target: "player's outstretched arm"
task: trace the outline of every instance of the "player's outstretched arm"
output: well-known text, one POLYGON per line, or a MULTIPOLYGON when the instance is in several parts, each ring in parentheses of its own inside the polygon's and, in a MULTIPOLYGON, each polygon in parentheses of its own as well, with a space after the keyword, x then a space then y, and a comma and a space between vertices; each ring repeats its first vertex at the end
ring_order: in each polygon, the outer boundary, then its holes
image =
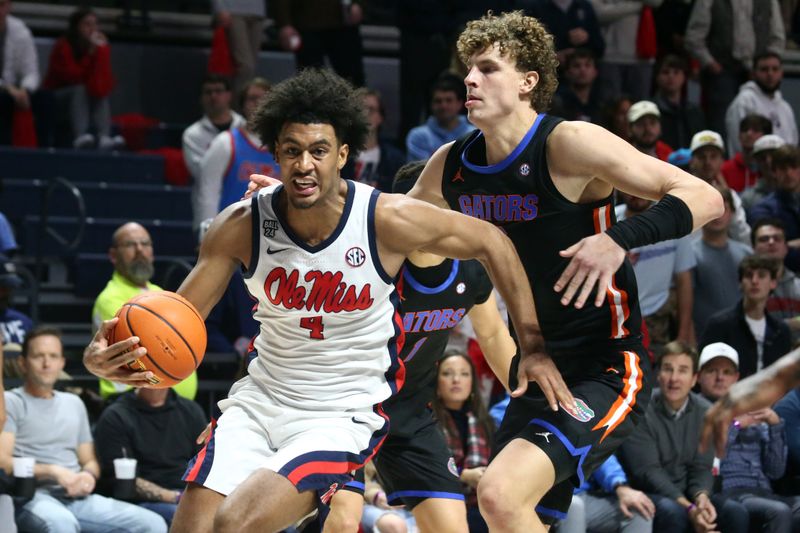
POLYGON ((560 191, 569 199, 578 202, 582 201, 588 196, 592 201, 608 194, 615 188, 636 196, 653 200, 659 200, 659 204, 642 214, 617 224, 605 232, 585 238, 562 252, 561 256, 570 258, 570 262, 554 287, 557 292, 563 291, 562 304, 568 305, 575 299, 575 307, 582 307, 596 286, 595 305, 600 306, 605 298, 605 289, 622 263, 626 251, 636 247, 683 236, 722 215, 724 209, 721 196, 712 186, 674 166, 642 153, 623 140, 598 126, 582 122, 566 122, 558 126, 548 140, 548 158, 550 171, 560 191))
POLYGON ((729 427, 736 416, 773 405, 792 388, 800 385, 800 349, 796 349, 760 372, 734 384, 726 395, 721 398, 707 411, 701 438, 701 449, 706 450, 713 440, 717 457, 724 457, 729 427))
POLYGON ((574 406, 574 400, 552 360, 544 351, 544 345, 535 310, 532 293, 526 275, 513 244, 501 230, 486 222, 400 195, 380 195, 376 210, 376 226, 380 258, 387 272, 396 272, 405 257, 413 251, 419 250, 457 259, 477 259, 481 261, 497 289, 505 300, 519 340, 521 353, 519 385, 513 394, 517 396, 523 394, 529 381, 536 381, 546 396, 553 410, 557 410, 559 401, 569 406, 574 406))

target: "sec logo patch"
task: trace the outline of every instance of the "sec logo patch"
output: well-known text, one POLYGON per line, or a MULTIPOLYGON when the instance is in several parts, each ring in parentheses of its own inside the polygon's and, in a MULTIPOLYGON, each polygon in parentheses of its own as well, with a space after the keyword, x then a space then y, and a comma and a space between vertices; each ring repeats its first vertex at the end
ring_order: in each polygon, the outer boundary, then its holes
POLYGON ((359 267, 364 264, 366 257, 365 252, 359 247, 352 247, 347 251, 345 255, 345 259, 348 265, 352 267, 359 267))

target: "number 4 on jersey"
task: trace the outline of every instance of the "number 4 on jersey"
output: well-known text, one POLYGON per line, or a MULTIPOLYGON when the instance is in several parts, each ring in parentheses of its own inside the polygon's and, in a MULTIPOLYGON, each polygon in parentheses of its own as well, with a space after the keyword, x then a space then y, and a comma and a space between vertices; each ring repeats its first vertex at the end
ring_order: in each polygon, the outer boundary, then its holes
POLYGON ((315 339, 324 339, 323 330, 324 332, 324 325, 322 320, 322 316, 314 316, 312 317, 307 317, 301 318, 300 323, 300 327, 306 329, 310 330, 310 338, 315 339))

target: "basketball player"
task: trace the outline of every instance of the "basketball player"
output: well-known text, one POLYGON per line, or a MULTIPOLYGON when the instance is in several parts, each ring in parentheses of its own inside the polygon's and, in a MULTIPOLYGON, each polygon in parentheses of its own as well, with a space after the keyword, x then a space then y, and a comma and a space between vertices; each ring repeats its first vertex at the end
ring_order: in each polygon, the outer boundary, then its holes
MULTIPOLYGON (((272 149, 282 169, 282 185, 266 188, 250 201, 235 203, 216 217, 203 241, 197 263, 178 291, 205 316, 221 296, 234 270, 243 266, 248 289, 258 301, 255 315, 262 325, 247 376, 233 385, 227 399, 220 402, 222 414, 205 447, 190 464, 184 477, 188 484, 173 521, 173 532, 237 531, 280 531, 315 508, 319 491, 326 500, 373 455, 387 434, 388 420, 379 404, 402 386, 405 370, 398 357, 403 333, 396 307, 399 297, 391 281, 409 252, 420 249, 460 259, 478 258, 486 265, 496 287, 507 301, 524 353, 537 352, 540 340, 532 298, 519 260, 506 236, 489 224, 398 195, 382 195, 370 187, 341 179, 340 174, 350 151, 362 149, 367 131, 361 95, 340 78, 328 71, 308 70, 276 86, 262 104, 253 121, 263 142, 272 149)), ((150 372, 130 373, 119 367, 145 353, 135 337, 108 346, 106 336, 116 321, 105 322, 84 354, 84 363, 94 374, 143 386, 150 372)), ((553 400, 574 405, 555 367, 544 362, 530 377, 547 389, 553 400)))
MULTIPOLYGON (((552 37, 537 20, 517 12, 495 16, 491 14, 470 23, 458 39, 458 53, 467 66, 467 106, 469 119, 478 129, 463 139, 443 146, 434 155, 410 195, 501 226, 517 248, 534 294, 546 350, 562 373, 579 407, 548 410, 548 402, 536 388, 527 388, 525 395, 515 391, 496 438, 499 450, 477 487, 480 509, 492 532, 536 532, 566 514, 573 490, 618 447, 640 419, 649 397, 648 364, 640 343, 640 315, 635 281, 630 263, 625 260, 626 250, 659 241, 681 237, 722 214, 722 198, 712 187, 670 165, 643 154, 604 129, 586 122, 567 122, 545 114, 556 86, 556 61, 552 37), (615 187, 635 196, 660 201, 644 213, 616 224, 612 194, 615 187)), ((520 376, 530 363, 526 352, 514 360, 510 377, 520 376)))

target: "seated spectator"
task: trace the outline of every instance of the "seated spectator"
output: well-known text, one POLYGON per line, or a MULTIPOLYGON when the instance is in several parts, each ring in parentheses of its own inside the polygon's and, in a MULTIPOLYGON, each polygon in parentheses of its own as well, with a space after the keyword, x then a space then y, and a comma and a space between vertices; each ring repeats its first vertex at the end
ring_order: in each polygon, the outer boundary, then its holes
POLYGON ((693 273, 694 285, 694 301, 693 316, 696 332, 702 336, 709 318, 720 310, 733 306, 740 297, 739 286, 739 265, 745 257, 752 254, 751 246, 730 239, 728 235, 734 208, 731 191, 727 189, 721 191, 726 210, 722 216, 706 224, 702 229, 701 238, 692 242, 696 265, 693 273))
POLYGON ((675 149, 689 146, 693 135, 699 131, 705 129, 705 120, 702 110, 696 105, 688 101, 685 95, 685 88, 689 73, 688 63, 684 57, 671 54, 663 57, 659 62, 656 68, 654 103, 659 107, 663 142, 675 149))
POLYGON ((785 423, 784 427, 786 435, 787 449, 787 465, 784 477, 773 485, 780 494, 789 495, 800 495, 800 389, 794 389, 776 403, 774 410, 785 423))
POLYGON ((36 495, 18 511, 17 522, 21 530, 46 531, 74 531, 87 530, 109 532, 123 531, 147 533, 167 532, 166 523, 158 514, 135 505, 93 494, 101 471, 96 458, 86 409, 78 396, 53 390, 65 362, 60 331, 51 328, 41 327, 30 332, 24 343, 21 359, 25 376, 23 386, 5 393, 7 419, 0 440, 0 467, 8 473, 12 471, 13 457, 35 457, 34 475, 37 481, 36 495))
POLYGON ((748 529, 748 514, 742 504, 712 494, 713 478, 712 473, 713 453, 710 449, 701 453, 698 449, 704 414, 711 404, 691 391, 697 380, 697 353, 691 347, 676 341, 667 345, 659 360, 657 378, 659 389, 655 391, 640 425, 622 445, 620 458, 628 473, 632 486, 647 493, 655 505, 654 532, 722 531, 728 533, 746 533, 748 529))
MULTIPOLYGON (((719 189, 729 189, 721 172, 722 164, 724 160, 724 146, 721 136, 716 132, 709 130, 704 130, 694 135, 690 147, 692 157, 689 167, 689 172, 719 189)), ((729 232, 729 236, 733 239, 746 244, 750 244, 750 228, 747 222, 747 217, 742 205, 741 199, 736 191, 731 191, 734 209, 734 213, 729 232)))
POLYGON ((19 288, 22 284, 22 280, 16 272, 16 267, 8 258, 0 253, 0 333, 6 346, 13 345, 16 350, 20 348, 28 331, 33 328, 33 322, 27 315, 11 307, 11 300, 14 288, 19 288))
POLYGON ((758 179, 755 185, 743 191, 741 195, 742 204, 747 213, 751 213, 752 207, 764 199, 767 195, 776 190, 776 180, 771 168, 774 151, 787 144, 779 136, 772 134, 766 134, 754 141, 752 155, 758 175, 758 179))
POLYGON ((365 149, 360 152, 353 164, 349 161, 342 171, 343 177, 368 184, 385 192, 391 192, 392 182, 397 171, 405 162, 407 156, 390 143, 381 138, 381 127, 385 118, 385 110, 380 93, 376 90, 369 89, 364 92, 364 103, 367 113, 369 128, 365 149))
POLYGON ((470 533, 476 533, 489 531, 478 509, 476 488, 489 462, 493 441, 494 425, 481 398, 477 385, 473 364, 468 356, 458 353, 450 355, 446 354, 438 363, 438 382, 436 394, 431 403, 431 407, 444 433, 453 456, 466 495, 467 515, 470 533))
POLYGON ((655 506, 647 495, 630 487, 625 473, 615 455, 610 455, 574 493, 566 518, 556 523, 555 530, 559 533, 584 533, 591 531, 630 533, 651 533, 653 525, 652 521, 655 510, 655 506))
POLYGON ((627 141, 630 141, 630 134, 627 114, 633 102, 631 98, 625 95, 622 95, 607 102, 602 111, 602 118, 600 124, 607 129, 619 137, 627 141))
POLYGON ((754 187, 759 177, 757 164, 753 156, 754 143, 757 139, 772 132, 772 123, 762 115, 751 114, 744 117, 739 126, 738 139, 741 149, 734 156, 723 163, 721 170, 728 186, 738 192, 742 192, 745 188, 754 187))
POLYGON ((182 137, 183 153, 185 162, 190 174, 195 180, 199 178, 201 170, 201 161, 209 146, 213 140, 218 134, 231 128, 238 128, 246 125, 243 117, 231 109, 231 102, 232 96, 229 78, 216 74, 207 74, 201 85, 201 102, 203 110, 203 117, 184 130, 182 137))
POLYGON ((416 523, 414 516, 404 507, 393 506, 389 505, 386 494, 379 483, 376 470, 373 462, 368 462, 364 468, 365 483, 364 496, 365 503, 362 514, 360 525, 365 533, 405 533, 409 531, 415 531, 416 523))
POLYGON ((594 9, 589 0, 543 0, 533 4, 526 10, 526 14, 539 19, 553 36, 555 48, 559 64, 564 65, 572 53, 580 48, 589 50, 594 58, 602 58, 605 48, 605 44, 594 9))
POLYGON ((783 69, 780 55, 774 52, 764 52, 756 56, 753 61, 753 79, 745 83, 740 87, 739 92, 728 108, 725 116, 729 154, 732 155, 742 149, 736 136, 742 119, 749 114, 757 114, 767 118, 772 124, 772 133, 777 134, 789 144, 798 145, 798 131, 792 106, 784 100, 779 89, 783 78, 783 69))
POLYGON ((660 111, 656 104, 650 101, 642 100, 632 105, 628 112, 628 117, 630 132, 630 142, 641 152, 657 158, 663 161, 667 160, 674 149, 660 140, 661 134, 660 111))
POLYGON ((138 388, 124 393, 102 412, 95 428, 95 445, 104 481, 112 485, 114 474, 113 460, 122 456, 137 459, 137 476, 135 480, 135 502, 140 506, 158 513, 170 525, 185 484, 182 480, 182 476, 189 462, 200 448, 195 441, 207 425, 205 414, 197 403, 180 397, 171 389, 138 388))
POLYGON ((271 84, 263 78, 255 78, 245 85, 240 96, 240 104, 246 123, 239 127, 232 127, 216 136, 208 147, 200 162, 200 173, 194 181, 192 194, 193 208, 193 229, 198 230, 202 222, 213 217, 229 205, 242 199, 247 189, 250 174, 260 174, 280 178, 280 169, 268 147, 263 146, 258 135, 249 129, 247 122, 254 116, 262 99, 269 92, 271 84))
POLYGON ((790 269, 796 272, 800 269, 800 228, 800 218, 796 215, 800 209, 800 199, 797 194, 800 190, 800 149, 794 146, 787 145, 776 150, 772 155, 772 168, 776 181, 776 190, 768 195, 752 208, 750 215, 751 220, 757 221, 763 218, 779 218, 783 223, 789 251, 785 259, 785 265, 790 269))
POLYGON ((701 338, 701 347, 713 342, 725 342, 737 351, 739 360, 738 367, 742 378, 747 377, 771 364, 791 349, 791 336, 788 326, 779 319, 765 310, 770 293, 776 288, 779 265, 778 260, 770 257, 755 255, 743 258, 739 266, 739 276, 742 299, 734 305, 711 316, 701 338))
MULTIPOLYGON (((154 272, 154 260, 153 243, 149 233, 144 227, 135 222, 128 222, 115 230, 109 250, 109 258, 114 267, 112 277, 96 299, 92 311, 92 322, 94 330, 98 330, 102 322, 113 318, 121 306, 130 299, 144 291, 159 291, 163 289, 150 282, 154 272)), ((188 399, 194 399, 197 389, 197 377, 196 372, 174 387, 177 392, 188 399)), ((131 387, 100 378, 100 395, 105 398, 124 392, 131 387)))
POLYGON ((785 267, 784 262, 789 250, 787 245, 783 223, 780 219, 772 219, 766 218, 755 223, 753 234, 753 245, 755 253, 779 260, 779 268, 777 278, 777 285, 768 298, 766 308, 769 314, 782 321, 788 326, 792 333, 792 344, 796 343, 800 335, 800 281, 794 272, 785 267))
MULTIPOLYGON (((0 523, 4 524, 8 529, 8 533, 16 533, 17 529, 14 516, 14 504, 11 496, 5 493, 11 489, 11 482, 10 478, 4 469, 0 468, 0 523)), ((6 421, 5 398, 5 391, 3 383, 3 373, 4 363, 2 338, 0 338, 0 425, 4 426, 6 421)))
POLYGON ((425 123, 412 129, 406 137, 407 161, 427 160, 440 146, 457 139, 474 129, 474 127, 461 112, 464 108, 465 96, 465 88, 463 82, 454 75, 446 73, 437 80, 432 89, 431 98, 431 115, 425 123))
MULTIPOLYGON (((693 272, 696 262, 692 247, 693 237, 689 235, 678 239, 669 240, 629 250, 628 255, 636 276, 641 313, 647 327, 652 350, 657 352, 661 347, 671 340, 677 338, 691 345, 695 344, 695 333, 692 315, 694 297, 692 284, 693 272), (674 297, 670 290, 674 283, 674 297)), ((622 193, 618 196, 624 203, 616 207, 617 221, 642 213, 655 202, 622 193)))
POLYGON ((714 342, 705 346, 700 354, 697 384, 700 394, 710 402, 715 402, 726 393, 731 384, 739 379, 739 361, 738 352, 731 346, 722 342, 714 342))
MULTIPOLYGON (((771 482, 783 476, 786 466, 787 448, 784 422, 774 409, 768 407, 737 416, 730 428, 725 456, 720 461, 721 495, 742 503, 749 512, 751 525, 760 527, 759 531, 779 533, 800 530, 800 496, 782 497, 773 492, 771 482)), ((730 386, 738 380, 734 378, 725 384, 722 394, 727 393, 730 386)))
POLYGON ((99 29, 96 15, 90 8, 81 7, 70 15, 66 35, 56 41, 52 50, 44 84, 46 88, 57 91, 58 98, 64 101, 68 106, 74 148, 88 148, 96 146, 101 149, 112 149, 124 146, 124 140, 120 137, 111 138, 111 113, 109 97, 115 83, 111 68, 110 48, 107 38, 99 29))
POLYGON ((578 48, 567 57, 563 74, 564 82, 560 84, 554 100, 553 113, 568 120, 581 120, 595 123, 599 121, 602 101, 602 90, 597 79, 598 74, 595 57, 590 50, 583 48, 578 48))

